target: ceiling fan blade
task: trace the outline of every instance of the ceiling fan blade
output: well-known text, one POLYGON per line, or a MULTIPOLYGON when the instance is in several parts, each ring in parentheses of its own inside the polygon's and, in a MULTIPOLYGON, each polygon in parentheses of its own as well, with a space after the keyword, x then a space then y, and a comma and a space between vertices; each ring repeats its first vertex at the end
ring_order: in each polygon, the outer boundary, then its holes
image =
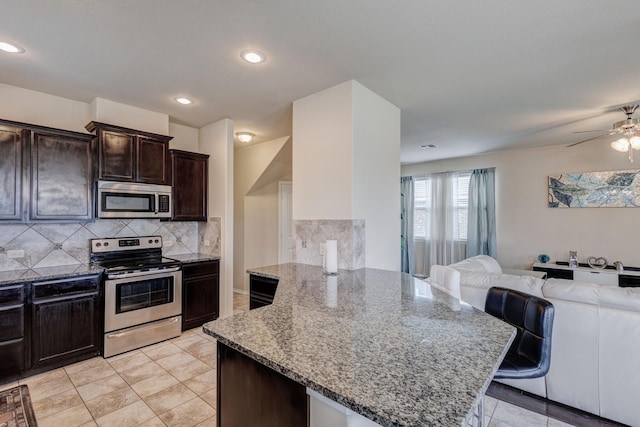
POLYGON ((600 132, 604 132, 609 130, 605 130, 601 129, 602 130, 593 130, 577 131, 571 132, 574 133, 585 133, 600 132))
POLYGON ((579 144, 600 138, 611 135, 609 134, 611 133, 607 133, 600 135, 587 139, 573 143, 569 145, 566 146, 568 147, 572 147, 579 144))

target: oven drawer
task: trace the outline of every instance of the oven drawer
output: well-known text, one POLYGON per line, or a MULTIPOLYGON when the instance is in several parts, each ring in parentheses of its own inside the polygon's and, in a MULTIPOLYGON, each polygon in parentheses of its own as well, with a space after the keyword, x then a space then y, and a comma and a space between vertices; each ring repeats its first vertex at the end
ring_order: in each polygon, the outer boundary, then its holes
POLYGON ((110 357, 118 354, 179 336, 181 333, 181 315, 169 318, 104 334, 104 357, 110 357))

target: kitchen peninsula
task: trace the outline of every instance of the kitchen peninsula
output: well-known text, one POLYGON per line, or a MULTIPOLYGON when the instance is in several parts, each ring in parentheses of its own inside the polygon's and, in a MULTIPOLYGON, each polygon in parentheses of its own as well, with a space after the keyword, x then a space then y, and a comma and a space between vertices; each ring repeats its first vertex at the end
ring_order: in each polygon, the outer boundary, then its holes
POLYGON ((483 395, 515 334, 514 328, 448 295, 420 280, 403 273, 372 269, 340 270, 337 276, 324 276, 320 267, 301 264, 285 264, 250 270, 250 273, 280 279, 272 305, 205 324, 204 331, 218 340, 218 425, 225 427, 240 422, 251 422, 251 416, 263 417, 271 413, 281 412, 283 408, 302 401, 303 426, 310 415, 313 427, 314 403, 329 400, 384 426, 467 425, 481 404, 483 395), (250 395, 262 380, 255 377, 263 369, 272 380, 287 382, 294 388, 289 400, 279 399, 275 384, 272 394, 250 395), (306 406, 305 390, 311 397, 310 412, 306 406), (240 396, 242 401, 234 404, 232 400, 240 396))

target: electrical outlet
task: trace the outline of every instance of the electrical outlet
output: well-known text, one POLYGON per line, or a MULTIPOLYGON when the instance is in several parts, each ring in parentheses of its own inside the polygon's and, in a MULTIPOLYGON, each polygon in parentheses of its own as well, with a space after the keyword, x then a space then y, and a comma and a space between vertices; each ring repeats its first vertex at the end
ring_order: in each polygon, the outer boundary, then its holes
POLYGON ((204 246, 206 247, 210 247, 210 240, 204 240, 204 246))
POLYGON ((8 250, 7 253, 7 258, 22 258, 26 255, 25 254, 24 250, 8 250))

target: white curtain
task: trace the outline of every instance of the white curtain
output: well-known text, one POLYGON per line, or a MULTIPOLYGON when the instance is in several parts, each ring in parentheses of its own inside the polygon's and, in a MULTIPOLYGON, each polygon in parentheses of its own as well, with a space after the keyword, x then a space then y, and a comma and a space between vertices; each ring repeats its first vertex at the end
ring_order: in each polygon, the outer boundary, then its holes
POLYGON ((425 238, 422 242, 423 246, 423 274, 428 275, 432 264, 446 265, 463 260, 466 256, 466 205, 464 215, 460 213, 461 186, 459 181, 464 175, 465 183, 469 176, 469 172, 448 172, 426 176, 427 210, 425 225, 425 238))

